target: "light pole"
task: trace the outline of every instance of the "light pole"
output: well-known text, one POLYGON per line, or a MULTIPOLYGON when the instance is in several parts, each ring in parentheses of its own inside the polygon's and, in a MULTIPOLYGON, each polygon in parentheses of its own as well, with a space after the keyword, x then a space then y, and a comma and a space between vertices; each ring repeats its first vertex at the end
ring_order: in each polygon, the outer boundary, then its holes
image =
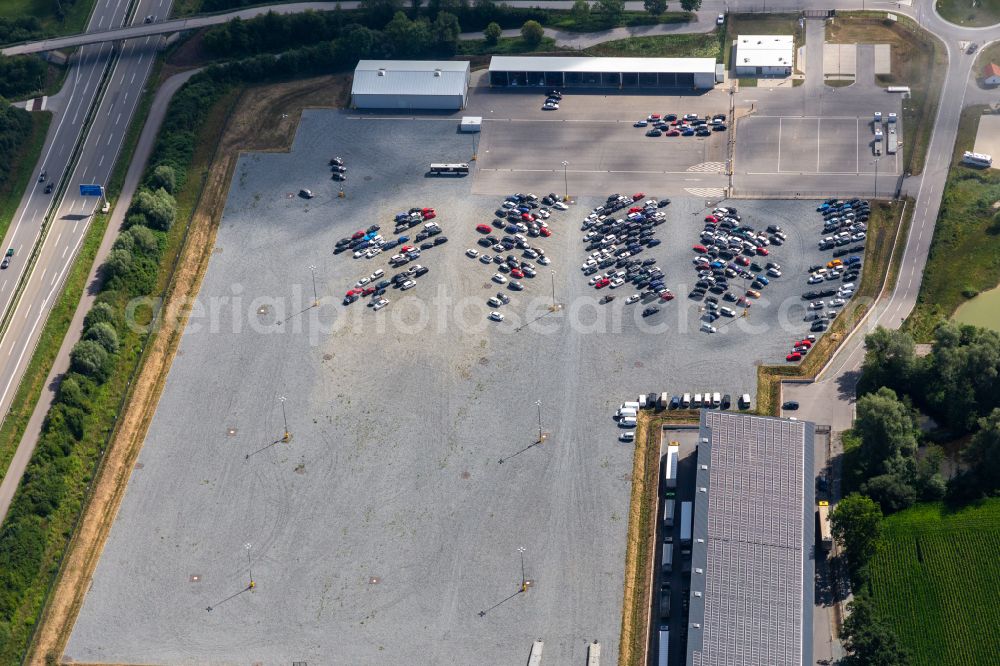
POLYGON ((555 285, 554 281, 556 273, 556 270, 550 270, 551 284, 551 296, 552 302, 550 307, 550 311, 555 312, 559 307, 556 302, 555 293, 555 285))
POLYGON ((538 442, 540 443, 544 441, 544 436, 542 428, 541 417, 541 400, 537 400, 535 404, 536 404, 538 417, 538 442))
POLYGON ((521 546, 517 549, 520 554, 521 568, 522 577, 521 586, 521 592, 526 592, 528 587, 526 577, 525 579, 524 558, 524 553, 526 549, 524 546, 521 546))
POLYGON ((315 265, 309 265, 312 275, 312 282, 313 286, 314 296, 313 306, 316 307, 319 305, 316 282, 316 275, 315 273, 316 269, 315 265))
POLYGON ((252 547, 252 544, 248 542, 244 546, 247 552, 248 562, 249 577, 250 579, 249 584, 247 589, 252 590, 255 588, 255 582, 253 579, 252 573, 251 556, 250 551, 252 547))
POLYGON ((564 197, 564 201, 568 200, 568 174, 567 169, 569 162, 564 160, 561 164, 564 170, 564 191, 565 193, 564 197))
POLYGON ((281 441, 286 442, 290 441, 291 433, 289 432, 285 407, 285 402, 286 400, 285 396, 280 396, 279 400, 281 404, 284 426, 284 433, 281 441))

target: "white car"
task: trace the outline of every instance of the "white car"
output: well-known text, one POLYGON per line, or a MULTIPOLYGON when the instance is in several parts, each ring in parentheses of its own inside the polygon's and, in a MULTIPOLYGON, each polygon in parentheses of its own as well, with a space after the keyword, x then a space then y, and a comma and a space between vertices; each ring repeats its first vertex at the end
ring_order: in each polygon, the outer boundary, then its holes
POLYGON ((833 308, 834 307, 840 307, 846 305, 846 300, 842 298, 836 298, 828 302, 829 307, 833 308))
POLYGON ((485 264, 489 264, 493 262, 493 259, 491 255, 487 254, 483 254, 483 255, 479 257, 480 262, 485 264))
POLYGON ((542 108, 544 110, 559 110, 559 104, 555 102, 545 102, 542 108))
POLYGON ((383 308, 390 303, 386 298, 381 298, 372 305, 372 310, 377 311, 383 308))
POLYGON ((840 298, 849 299, 854 296, 854 289, 849 289, 847 290, 842 290, 837 293, 840 298))
POLYGON ((599 274, 600 275, 595 275, 587 282, 591 286, 595 285, 598 280, 606 279, 604 278, 607 276, 603 275, 599 274))
POLYGON ((845 291, 848 290, 853 291, 855 288, 855 283, 851 282, 850 282, 843 284, 840 288, 841 291, 845 291))
POLYGON ((471 258, 475 258, 479 256, 479 251, 473 248, 470 248, 466 250, 466 254, 471 258))
POLYGON ((400 289, 404 291, 409 289, 415 286, 417 284, 412 280, 407 280, 401 285, 400 289))
POLYGON ((717 331, 716 327, 711 325, 707 322, 703 322, 701 325, 701 331, 709 333, 716 333, 717 331))
POLYGON ((373 258, 382 252, 381 248, 377 247, 373 247, 375 248, 370 248, 366 251, 364 256, 369 259, 373 258))
POLYGON ((716 24, 720 26, 724 24, 725 20, 725 15, 721 13, 717 15, 716 24))
POLYGON ((550 217, 550 213, 547 209, 543 208, 539 208, 539 209, 535 211, 535 215, 543 219, 547 219, 550 217))
POLYGON ((613 289, 618 287, 624 284, 625 280, 621 277, 617 277, 611 281, 609 286, 613 289))
POLYGON ((733 309, 724 306, 719 309, 719 313, 725 316, 730 317, 735 317, 736 313, 733 309))
POLYGON ((502 322, 504 319, 504 315, 497 311, 491 311, 488 317, 491 320, 498 322, 502 322))
POLYGON ((373 280, 369 277, 363 277, 356 282, 355 287, 363 287, 373 280))
POLYGON ((562 211, 568 210, 568 206, 564 203, 560 201, 556 201, 552 206, 557 209, 560 210, 564 210, 562 211))
POLYGON ((635 435, 635 431, 628 431, 620 434, 619 439, 623 442, 630 442, 634 441, 635 435))
POLYGON ((508 282, 507 278, 503 274, 499 273, 495 273, 492 277, 493 281, 499 284, 504 284, 508 282))
POLYGON ((807 284, 816 284, 820 283, 824 281, 822 276, 816 274, 812 274, 807 280, 807 284))
POLYGON ((354 251, 353 256, 355 259, 363 257, 365 255, 366 251, 365 249, 359 249, 359 250, 354 251))
POLYGON ((810 303, 809 308, 811 310, 819 310, 824 308, 824 303, 821 301, 817 301, 810 303))
POLYGON ((780 278, 782 274, 781 271, 776 268, 771 268, 767 269, 767 274, 771 276, 771 277, 780 278))
POLYGON ((633 294, 626 299, 625 303, 627 304, 631 304, 636 302, 639 301, 641 297, 640 294, 633 294))
POLYGON ((552 261, 542 254, 537 260, 538 260, 539 264, 544 265, 549 265, 552 261))

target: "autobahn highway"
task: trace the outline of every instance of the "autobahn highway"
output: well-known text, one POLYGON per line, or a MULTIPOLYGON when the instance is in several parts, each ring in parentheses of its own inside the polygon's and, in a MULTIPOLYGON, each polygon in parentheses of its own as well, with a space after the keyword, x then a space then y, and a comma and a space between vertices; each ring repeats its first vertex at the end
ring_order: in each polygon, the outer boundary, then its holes
MULTIPOLYGON (((116 46, 102 45, 83 46, 67 78, 62 109, 56 110, 53 127, 41 154, 50 179, 65 184, 65 193, 51 216, 50 227, 38 251, 37 258, 14 304, 11 300, 27 259, 39 238, 41 221, 53 200, 36 177, 5 239, 6 247, 14 247, 17 269, 4 271, 0 285, 0 303, 9 315, 8 325, 0 341, 0 414, 6 415, 23 373, 31 358, 44 324, 81 244, 98 200, 79 196, 80 183, 106 184, 120 151, 131 120, 155 60, 162 37, 152 36, 126 41, 116 46), (83 124, 109 66, 107 84, 91 122, 82 139, 83 124), (72 173, 64 173, 76 144, 80 143, 79 156, 72 173)), ((0 485, 0 516, 4 515, 34 446, 20 446, 0 485)), ((90 26, 126 21, 127 0, 98 0, 90 26)), ((132 15, 140 22, 153 11, 169 12, 170 0, 139 0, 132 15)))

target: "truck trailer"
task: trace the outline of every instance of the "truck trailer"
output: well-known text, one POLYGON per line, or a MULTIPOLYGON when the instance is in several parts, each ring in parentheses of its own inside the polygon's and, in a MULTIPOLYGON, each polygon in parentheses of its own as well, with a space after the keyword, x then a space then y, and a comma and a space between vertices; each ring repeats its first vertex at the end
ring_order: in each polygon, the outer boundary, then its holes
POLYGON ((673 528, 674 524, 675 500, 670 498, 664 499, 663 520, 664 529, 665 528, 669 530, 673 528))
POLYGON ((693 503, 689 501, 683 501, 681 504, 681 513, 680 540, 683 545, 690 545, 692 540, 693 507, 693 503))
POLYGON ((662 625, 659 631, 658 654, 658 666, 669 666, 669 628, 662 625))
POLYGON ((673 569, 673 544, 664 544, 662 551, 661 564, 661 569, 662 573, 667 574, 671 573, 673 569))
POLYGON ((667 452, 663 459, 664 469, 664 486, 666 490, 672 490, 676 488, 677 484, 677 472, 679 452, 679 443, 671 441, 667 448, 667 452))
POLYGON ((896 154, 898 147, 898 143, 896 129, 894 126, 890 125, 887 136, 886 149, 887 154, 896 154))

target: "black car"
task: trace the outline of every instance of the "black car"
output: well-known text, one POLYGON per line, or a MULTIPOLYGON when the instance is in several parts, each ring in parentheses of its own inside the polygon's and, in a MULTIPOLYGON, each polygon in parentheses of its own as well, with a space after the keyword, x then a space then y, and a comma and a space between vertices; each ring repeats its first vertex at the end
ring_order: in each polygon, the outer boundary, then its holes
POLYGON ((659 307, 652 306, 645 308, 642 312, 642 317, 648 317, 660 311, 659 307))
POLYGON ((782 409, 787 410, 795 410, 799 409, 799 403, 796 401, 787 401, 782 404, 782 409))
POLYGON ((447 242, 448 238, 444 236, 441 236, 435 239, 434 240, 433 245, 437 246, 447 242))
POLYGON ((425 266, 420 266, 413 274, 414 277, 419 277, 425 274, 429 271, 429 268, 425 266))
POLYGON ((419 246, 421 250, 425 250, 430 249, 434 246, 434 242, 430 241, 425 241, 419 246))
POLYGON ((425 240, 431 235, 426 231, 422 231, 417 233, 414 239, 415 242, 420 242, 425 240))
POLYGON ((489 242, 491 241, 486 238, 481 238, 477 240, 477 244, 483 247, 487 248, 491 247, 495 243, 489 242))
POLYGON ((836 290, 831 288, 832 289, 824 289, 819 291, 819 297, 823 298, 827 297, 831 297, 836 294, 836 290))
POLYGON ((819 320, 821 321, 815 321, 809 329, 813 332, 822 332, 826 330, 828 326, 826 321, 819 320))
POLYGON ((820 298, 820 293, 816 291, 810 291, 805 293, 801 295, 802 300, 806 300, 811 301, 820 298))
POLYGON ((50 182, 45 188, 44 190, 45 194, 50 194, 53 192, 54 188, 54 184, 50 182))

